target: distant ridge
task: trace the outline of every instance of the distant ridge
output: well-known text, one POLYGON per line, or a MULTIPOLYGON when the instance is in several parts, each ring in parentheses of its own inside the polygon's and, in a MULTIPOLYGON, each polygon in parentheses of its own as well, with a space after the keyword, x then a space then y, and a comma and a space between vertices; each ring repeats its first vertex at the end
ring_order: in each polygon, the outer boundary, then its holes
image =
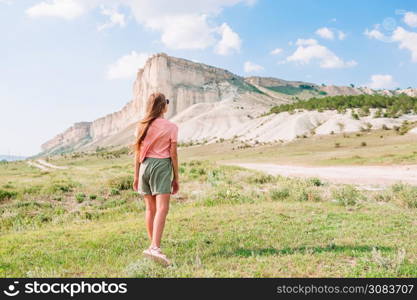
POLYGON ((27 158, 23 156, 6 155, 0 155, 0 161, 12 161, 23 160, 27 158))

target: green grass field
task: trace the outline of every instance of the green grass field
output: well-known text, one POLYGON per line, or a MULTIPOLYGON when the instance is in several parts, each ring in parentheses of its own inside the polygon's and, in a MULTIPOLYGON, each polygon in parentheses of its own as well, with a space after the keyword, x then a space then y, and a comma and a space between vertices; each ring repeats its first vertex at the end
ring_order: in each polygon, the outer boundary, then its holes
MULTIPOLYGON (((277 151, 273 159, 279 162, 280 154, 289 158, 295 149, 306 154, 294 155, 294 162, 305 163, 308 156, 319 158, 316 163, 327 164, 326 151, 337 157, 336 162, 344 164, 346 155, 355 155, 331 146, 335 139, 346 140, 346 149, 355 148, 361 137, 345 138, 336 136, 314 143, 307 138, 288 145, 269 145, 231 151, 236 144, 227 142, 197 147, 190 147, 180 150, 181 193, 173 198, 162 246, 174 263, 172 267, 164 268, 142 257, 142 251, 148 244, 144 223, 144 205, 142 199, 130 189, 133 170, 131 156, 105 153, 58 156, 50 160, 52 164, 70 166, 65 170, 40 171, 21 162, 0 164, 0 277, 234 277, 384 277, 417 277, 417 188, 399 184, 382 191, 361 191, 352 186, 330 184, 316 179, 292 179, 270 176, 241 168, 219 165, 216 160, 250 160, 277 151), (310 149, 305 146, 314 145, 318 148, 310 149)), ((362 153, 367 162, 378 162, 378 157, 392 150, 378 143, 380 138, 372 133, 367 135, 368 147, 382 150, 371 158, 362 153)), ((400 151, 395 155, 409 155, 413 141, 401 142, 402 137, 393 134, 389 139, 395 139, 400 151)))

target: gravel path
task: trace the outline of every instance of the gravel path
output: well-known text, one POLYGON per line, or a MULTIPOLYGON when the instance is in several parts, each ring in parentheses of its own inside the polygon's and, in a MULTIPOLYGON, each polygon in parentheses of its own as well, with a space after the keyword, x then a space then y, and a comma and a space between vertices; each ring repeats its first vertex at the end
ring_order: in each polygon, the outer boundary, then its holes
POLYGON ((35 161, 27 161, 27 163, 31 166, 41 169, 43 171, 48 171, 51 169, 66 169, 69 167, 63 166, 57 166, 49 163, 44 160, 40 159, 39 159, 34 162, 35 161))
POLYGON ((280 175, 292 177, 317 177, 331 182, 338 183, 356 184, 365 185, 380 185, 385 186, 400 182, 417 185, 417 165, 380 166, 342 166, 320 167, 285 165, 270 164, 248 163, 232 163, 235 165, 250 169, 253 169, 265 172, 272 175, 280 175))

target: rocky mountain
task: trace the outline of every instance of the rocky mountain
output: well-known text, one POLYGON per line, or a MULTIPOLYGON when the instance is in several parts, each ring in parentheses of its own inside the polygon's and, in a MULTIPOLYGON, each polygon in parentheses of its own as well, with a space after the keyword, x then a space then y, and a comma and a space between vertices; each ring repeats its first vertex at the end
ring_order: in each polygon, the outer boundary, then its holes
MULTIPOLYGON (((157 91, 163 93, 171 100, 166 117, 180 126, 179 141, 214 140, 220 138, 229 138, 237 136, 242 139, 255 139, 254 132, 268 132, 267 128, 261 128, 272 120, 275 125, 276 121, 273 116, 259 117, 273 106, 313 97, 347 94, 349 95, 383 93, 392 95, 402 92, 412 95, 417 95, 417 90, 413 89, 398 91, 377 91, 366 88, 361 88, 318 85, 299 81, 288 81, 274 78, 256 77, 241 77, 223 69, 174 57, 161 53, 149 58, 143 68, 139 69, 133 87, 133 99, 120 110, 93 121, 76 123, 65 131, 42 145, 42 155, 80 150, 93 150, 97 147, 127 145, 133 142, 136 123, 143 116, 147 99, 150 94, 157 91)), ((268 140, 267 135, 263 134, 262 140, 268 140)), ((275 131, 272 126, 269 130, 275 131)))

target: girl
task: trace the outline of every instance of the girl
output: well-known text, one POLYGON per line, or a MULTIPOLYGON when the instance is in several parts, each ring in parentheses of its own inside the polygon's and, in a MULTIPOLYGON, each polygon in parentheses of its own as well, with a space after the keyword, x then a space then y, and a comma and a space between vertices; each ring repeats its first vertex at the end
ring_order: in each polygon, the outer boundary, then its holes
POLYGON ((173 123, 165 119, 163 114, 167 112, 169 101, 162 93, 154 93, 149 96, 147 104, 147 110, 144 119, 139 122, 135 144, 134 179, 133 187, 135 191, 139 191, 144 197, 146 205, 146 221, 147 231, 151 244, 149 248, 143 251, 144 255, 154 259, 166 265, 170 265, 170 262, 160 249, 161 238, 164 229, 165 221, 169 208, 170 193, 175 194, 179 191, 178 174, 178 168, 177 145, 178 127, 173 123))

